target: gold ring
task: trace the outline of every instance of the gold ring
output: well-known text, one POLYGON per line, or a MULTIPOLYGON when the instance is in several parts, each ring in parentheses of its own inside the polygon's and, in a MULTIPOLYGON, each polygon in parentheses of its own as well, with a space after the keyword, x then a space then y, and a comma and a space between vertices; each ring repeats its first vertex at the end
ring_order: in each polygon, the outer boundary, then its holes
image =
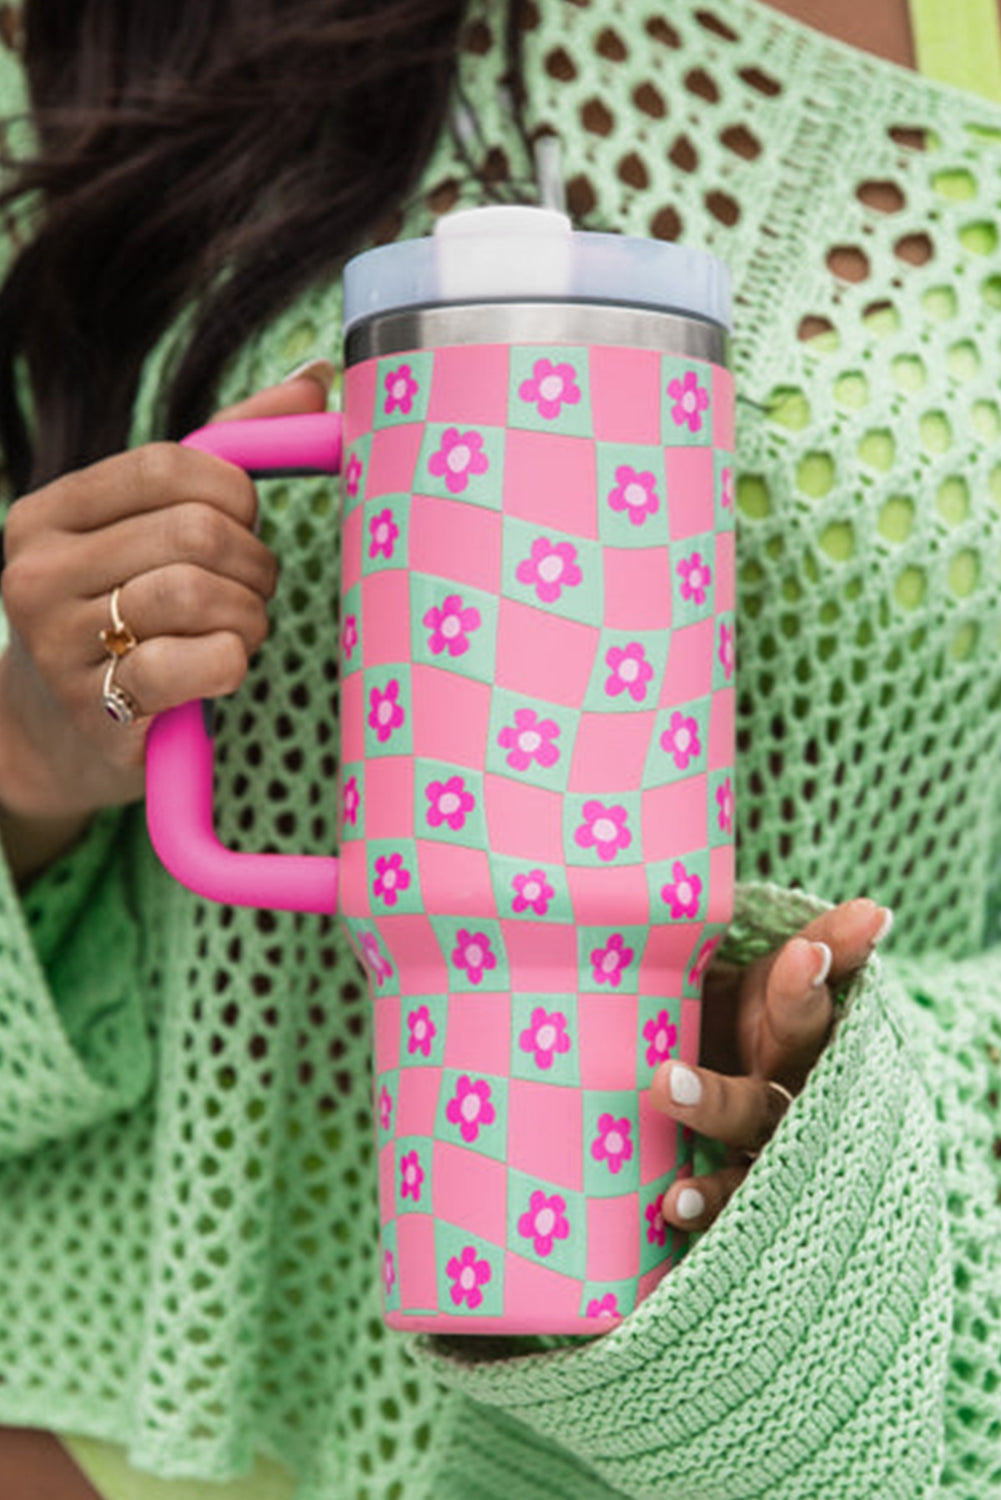
POLYGON ((120 613, 119 602, 121 586, 116 586, 110 597, 111 628, 106 627, 98 633, 107 653, 117 660, 138 646, 138 640, 134 633, 124 621, 120 613))
POLYGON ((109 663, 105 673, 102 691, 102 706, 109 717, 116 723, 122 725, 129 725, 140 715, 138 705, 128 692, 114 683, 114 673, 119 659, 115 655, 109 663))
MULTIPOLYGON (((776 1080, 769 1079, 765 1081, 766 1087, 770 1089, 783 1100, 787 1110, 794 1100, 794 1096, 787 1088, 776 1080)), ((742 1154, 748 1161, 753 1162, 758 1158, 767 1140, 757 1150, 744 1150, 742 1154)), ((785 1110, 782 1113, 784 1117, 785 1110)))

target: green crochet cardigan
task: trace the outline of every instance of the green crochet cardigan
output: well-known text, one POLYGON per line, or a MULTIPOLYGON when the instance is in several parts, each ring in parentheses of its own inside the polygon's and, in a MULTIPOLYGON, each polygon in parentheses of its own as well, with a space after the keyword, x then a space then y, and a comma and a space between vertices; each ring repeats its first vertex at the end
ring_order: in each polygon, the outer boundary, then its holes
MULTIPOLYGON (((195 1481, 238 1479, 260 1458, 281 1467, 233 1485, 240 1497, 293 1492, 297 1500, 894 1500, 987 1500, 1001 1493, 1001 936, 997 927, 1001 604, 1001 111, 823 39, 748 0, 555 0, 528 8, 529 122, 559 134, 571 208, 582 226, 684 238, 725 256, 736 276, 739 407, 739 904, 728 947, 740 959, 772 946, 825 902, 866 893, 896 908, 895 937, 846 996, 834 1039, 776 1135, 717 1224, 639 1310, 605 1338, 567 1348, 394 1337, 379 1320, 367 1006, 355 961, 329 919, 211 907, 172 884, 151 855, 140 810, 98 816, 85 840, 19 897, 4 875, 0 901, 0 1423, 26 1423, 121 1444, 137 1474, 115 1494, 211 1495, 213 1484, 146 1485, 137 1473, 195 1481)), ((331 607, 337 563, 336 500, 323 482, 290 479, 263 486, 263 534, 282 560, 272 633, 240 695, 220 708, 219 832, 237 847, 330 850, 338 729, 331 607)), ((435 212, 483 198, 466 152, 502 196, 523 193, 532 168, 508 114, 494 0, 480 0, 466 36, 461 108, 396 232, 425 232, 435 212)), ((272 382, 306 357, 334 350, 339 297, 331 285, 304 299, 235 359, 224 398, 272 382)), ((151 360, 134 436, 145 438, 160 359, 151 360)), ((16 108, 21 77, 7 57, 0 100, 16 108)))

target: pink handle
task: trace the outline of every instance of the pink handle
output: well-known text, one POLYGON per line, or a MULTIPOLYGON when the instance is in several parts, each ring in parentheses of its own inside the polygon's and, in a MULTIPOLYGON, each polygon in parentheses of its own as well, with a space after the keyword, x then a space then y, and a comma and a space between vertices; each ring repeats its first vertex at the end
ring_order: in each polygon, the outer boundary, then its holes
MULTIPOLYGON (((213 744, 205 726, 202 704, 197 700, 161 714, 151 724, 147 742, 147 822, 154 849, 169 872, 189 889, 216 902, 330 914, 336 910, 339 862, 335 857, 238 853, 223 846, 215 833, 213 817, 213 744)), ((343 427, 339 414, 323 413, 220 423, 199 429, 184 439, 184 445, 210 452, 253 473, 340 473, 343 427)))

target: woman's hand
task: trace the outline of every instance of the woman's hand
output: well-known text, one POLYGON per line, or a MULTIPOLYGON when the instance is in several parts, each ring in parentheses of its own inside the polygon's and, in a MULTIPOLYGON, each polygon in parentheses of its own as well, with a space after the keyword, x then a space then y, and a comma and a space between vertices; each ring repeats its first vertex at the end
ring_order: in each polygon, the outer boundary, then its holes
POLYGON ((768 1140, 789 1103, 781 1090, 797 1093, 826 1044, 833 1018, 831 991, 864 964, 891 926, 891 913, 865 897, 840 905, 818 917, 774 952, 741 969, 716 962, 708 968, 704 989, 700 1066, 696 1069, 674 1061, 663 1064, 654 1076, 650 1095, 655 1106, 683 1125, 732 1149, 732 1161, 710 1176, 677 1180, 663 1197, 664 1220, 681 1229, 702 1230, 710 1224, 746 1176, 752 1158, 768 1140))
MULTIPOLYGON (((237 688, 268 631, 266 605, 276 586, 277 560, 253 532, 258 503, 252 482, 240 469, 202 452, 162 442, 123 453, 67 475, 16 501, 7 517, 2 596, 11 636, 0 662, 0 824, 17 874, 24 875, 71 843, 97 808, 136 801, 143 795, 145 739, 150 716, 194 698, 228 694, 237 688), (117 585, 121 617, 139 641, 115 666, 114 682, 139 708, 133 725, 114 724, 102 706, 102 688, 109 659, 99 633, 111 624, 109 600, 117 585)), ((321 364, 218 414, 217 420, 322 410, 326 403, 326 369, 321 364)))

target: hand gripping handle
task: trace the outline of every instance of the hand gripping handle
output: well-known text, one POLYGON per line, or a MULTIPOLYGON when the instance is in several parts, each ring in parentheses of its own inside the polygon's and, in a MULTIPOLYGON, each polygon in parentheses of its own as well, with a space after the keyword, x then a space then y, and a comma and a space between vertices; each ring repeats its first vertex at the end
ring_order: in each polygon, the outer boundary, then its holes
MULTIPOLYGON (((170 874, 199 895, 224 903, 289 910, 332 913, 337 908, 338 860, 331 856, 236 853, 222 845, 215 832, 213 813, 213 747, 201 701, 197 700, 157 715, 150 727, 146 749, 147 821, 153 847, 170 874)), ((343 425, 339 414, 321 413, 218 423, 199 429, 184 439, 184 445, 215 454, 255 475, 340 473, 343 425)))

